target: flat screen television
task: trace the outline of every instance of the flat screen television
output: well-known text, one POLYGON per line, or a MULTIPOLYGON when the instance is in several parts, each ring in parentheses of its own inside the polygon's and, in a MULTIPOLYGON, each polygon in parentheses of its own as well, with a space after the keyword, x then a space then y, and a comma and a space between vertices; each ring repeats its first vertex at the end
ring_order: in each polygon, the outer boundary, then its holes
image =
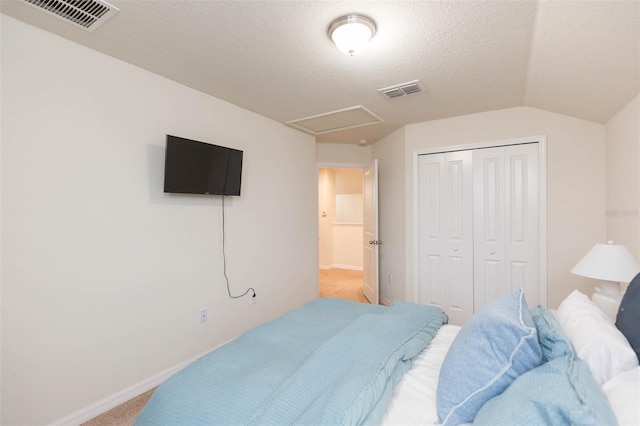
POLYGON ((169 135, 167 135, 166 142, 165 172, 164 179, 164 193, 178 193, 224 195, 240 195, 243 151, 192 140, 169 135))

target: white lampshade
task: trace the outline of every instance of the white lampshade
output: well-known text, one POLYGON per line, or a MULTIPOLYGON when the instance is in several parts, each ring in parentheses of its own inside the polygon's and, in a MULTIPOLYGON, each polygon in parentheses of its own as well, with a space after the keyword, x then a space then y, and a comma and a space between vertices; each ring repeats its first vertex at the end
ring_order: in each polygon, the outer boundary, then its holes
POLYGON ((328 29, 328 33, 329 37, 341 51, 352 56, 363 48, 376 33, 376 26, 374 21, 370 18, 363 15, 352 14, 350 15, 342 16, 331 23, 328 29))
POLYGON ((596 244, 575 266, 570 272, 574 274, 586 277, 605 281, 624 282, 630 282, 640 270, 640 266, 625 246, 614 244, 611 240, 606 244, 596 244))

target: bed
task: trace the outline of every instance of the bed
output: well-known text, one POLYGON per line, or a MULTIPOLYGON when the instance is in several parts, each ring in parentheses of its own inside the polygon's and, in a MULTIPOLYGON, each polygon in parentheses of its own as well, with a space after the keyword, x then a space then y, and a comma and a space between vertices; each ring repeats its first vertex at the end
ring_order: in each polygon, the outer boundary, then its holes
MULTIPOLYGON (((567 297, 554 313, 541 306, 530 309, 521 290, 496 300, 461 327, 447 324, 447 315, 437 307, 397 302, 388 307, 369 305, 328 298, 317 299, 273 321, 254 328, 226 345, 204 356, 163 383, 155 392, 136 420, 136 425, 258 424, 263 425, 379 424, 388 425, 451 424, 640 424, 640 370, 635 339, 639 332, 637 309, 639 302, 630 285, 618 316, 619 328, 584 295, 576 291, 567 297)), ((640 274, 635 280, 634 288, 640 288, 640 274)))

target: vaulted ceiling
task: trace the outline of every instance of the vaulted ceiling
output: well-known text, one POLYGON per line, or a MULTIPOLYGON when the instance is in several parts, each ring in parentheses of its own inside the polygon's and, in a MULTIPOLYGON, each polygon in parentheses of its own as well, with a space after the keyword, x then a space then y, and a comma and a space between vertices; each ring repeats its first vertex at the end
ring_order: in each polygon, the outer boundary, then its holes
POLYGON ((109 1, 121 11, 94 32, 89 32, 40 11, 19 0, 0 1, 2 13, 283 123, 301 118, 361 105, 383 119, 384 123, 318 135, 317 142, 355 143, 364 137, 372 143, 406 124, 517 106, 530 106, 603 124, 640 92, 640 1, 294 1, 109 1), (351 57, 340 52, 327 37, 327 27, 335 18, 348 13, 363 13, 375 19, 378 31, 366 50, 351 57), (378 94, 378 89, 418 79, 424 86, 424 92, 390 100, 378 94))

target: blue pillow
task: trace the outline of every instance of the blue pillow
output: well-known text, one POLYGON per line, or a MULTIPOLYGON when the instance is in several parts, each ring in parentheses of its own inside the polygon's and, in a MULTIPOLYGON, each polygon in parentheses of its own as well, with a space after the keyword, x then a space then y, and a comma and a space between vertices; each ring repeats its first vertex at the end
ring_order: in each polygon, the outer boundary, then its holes
POLYGON ((437 391, 437 410, 440 423, 445 425, 467 423, 473 421, 478 411, 488 400, 504 391, 517 377, 539 365, 542 359, 536 328, 531 317, 522 289, 495 301, 470 319, 459 332, 446 356, 440 373, 437 391))
POLYGON ((640 322, 640 273, 638 273, 629 285, 623 297, 616 319, 616 326, 629 342, 640 361, 640 330, 638 326, 640 322))
POLYGON ((568 354, 554 359, 520 376, 500 395, 487 402, 480 410, 474 420, 474 426, 517 425, 616 425, 617 421, 607 398, 593 377, 586 363, 573 354, 568 354))
POLYGON ((541 350, 543 363, 560 357, 575 353, 572 345, 570 341, 566 336, 552 313, 546 308, 541 305, 531 310, 531 314, 538 333, 538 340, 541 350))

